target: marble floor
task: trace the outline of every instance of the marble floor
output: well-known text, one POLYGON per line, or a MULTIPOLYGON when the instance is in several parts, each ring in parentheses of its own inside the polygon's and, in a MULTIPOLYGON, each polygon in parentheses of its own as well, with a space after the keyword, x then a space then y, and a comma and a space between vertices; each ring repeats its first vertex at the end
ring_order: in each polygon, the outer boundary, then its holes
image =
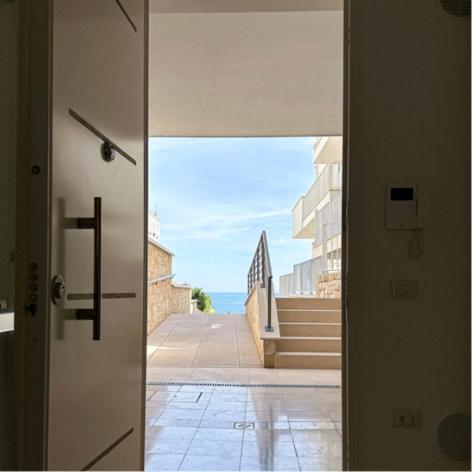
POLYGON ((146 470, 191 471, 278 471, 341 470, 341 376, 339 370, 263 369, 245 317, 240 315, 172 315, 148 337, 146 448, 146 470))
POLYGON ((191 471, 296 471, 341 470, 341 419, 340 412, 341 392, 339 388, 296 388, 224 387, 186 385, 182 386, 149 386, 147 406, 146 451, 146 470, 191 471))

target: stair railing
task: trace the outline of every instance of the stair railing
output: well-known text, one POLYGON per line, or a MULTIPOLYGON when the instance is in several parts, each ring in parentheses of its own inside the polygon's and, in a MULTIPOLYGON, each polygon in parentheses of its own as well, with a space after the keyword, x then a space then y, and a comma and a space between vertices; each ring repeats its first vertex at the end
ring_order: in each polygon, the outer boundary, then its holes
POLYGON ((272 281, 273 277, 272 272, 268 247, 266 231, 262 231, 247 277, 248 287, 248 295, 258 281, 261 285, 261 287, 266 289, 267 295, 267 323, 265 327, 265 332, 273 332, 274 330, 272 324, 272 299, 274 298, 272 281))

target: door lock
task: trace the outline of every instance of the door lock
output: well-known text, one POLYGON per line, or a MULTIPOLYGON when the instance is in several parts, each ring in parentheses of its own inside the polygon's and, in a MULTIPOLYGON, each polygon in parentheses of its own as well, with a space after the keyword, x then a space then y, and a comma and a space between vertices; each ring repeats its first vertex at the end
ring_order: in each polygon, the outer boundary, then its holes
POLYGON ((65 285, 64 278, 60 275, 58 275, 53 278, 52 285, 52 300, 55 305, 59 305, 60 301, 64 299, 66 291, 66 287, 65 285))

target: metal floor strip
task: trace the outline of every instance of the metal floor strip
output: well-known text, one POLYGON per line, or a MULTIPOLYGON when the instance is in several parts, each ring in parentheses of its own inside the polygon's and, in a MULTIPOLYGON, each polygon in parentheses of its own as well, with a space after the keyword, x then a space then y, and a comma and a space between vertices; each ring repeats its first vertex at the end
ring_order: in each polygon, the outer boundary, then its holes
POLYGON ((341 389, 340 385, 309 384, 286 384, 242 383, 207 382, 176 381, 159 382, 157 381, 148 381, 146 385, 153 386, 203 386, 226 387, 258 388, 289 388, 312 389, 324 389, 322 388, 341 389))

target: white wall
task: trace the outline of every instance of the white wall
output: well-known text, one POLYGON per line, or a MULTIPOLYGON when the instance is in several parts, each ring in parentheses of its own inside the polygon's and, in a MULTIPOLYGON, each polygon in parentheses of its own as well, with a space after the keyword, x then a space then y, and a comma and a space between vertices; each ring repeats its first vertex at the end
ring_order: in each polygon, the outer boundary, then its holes
POLYGON ((349 274, 348 325, 351 431, 353 468, 367 470, 462 469, 466 464, 445 459, 436 446, 435 429, 442 416, 452 410, 470 407, 470 40, 470 21, 447 15, 441 8, 438 0, 396 1, 356 0, 351 2, 351 29, 348 126, 343 135, 349 146, 349 223, 347 269, 349 274), (409 233, 384 230, 384 188, 387 183, 416 182, 430 204, 430 226, 424 233, 425 254, 416 260, 407 256, 409 233), (389 282, 393 279, 413 279, 419 281, 419 299, 406 301, 389 299, 389 282), (420 429, 397 429, 393 427, 393 412, 397 407, 422 410, 423 423, 420 429))

